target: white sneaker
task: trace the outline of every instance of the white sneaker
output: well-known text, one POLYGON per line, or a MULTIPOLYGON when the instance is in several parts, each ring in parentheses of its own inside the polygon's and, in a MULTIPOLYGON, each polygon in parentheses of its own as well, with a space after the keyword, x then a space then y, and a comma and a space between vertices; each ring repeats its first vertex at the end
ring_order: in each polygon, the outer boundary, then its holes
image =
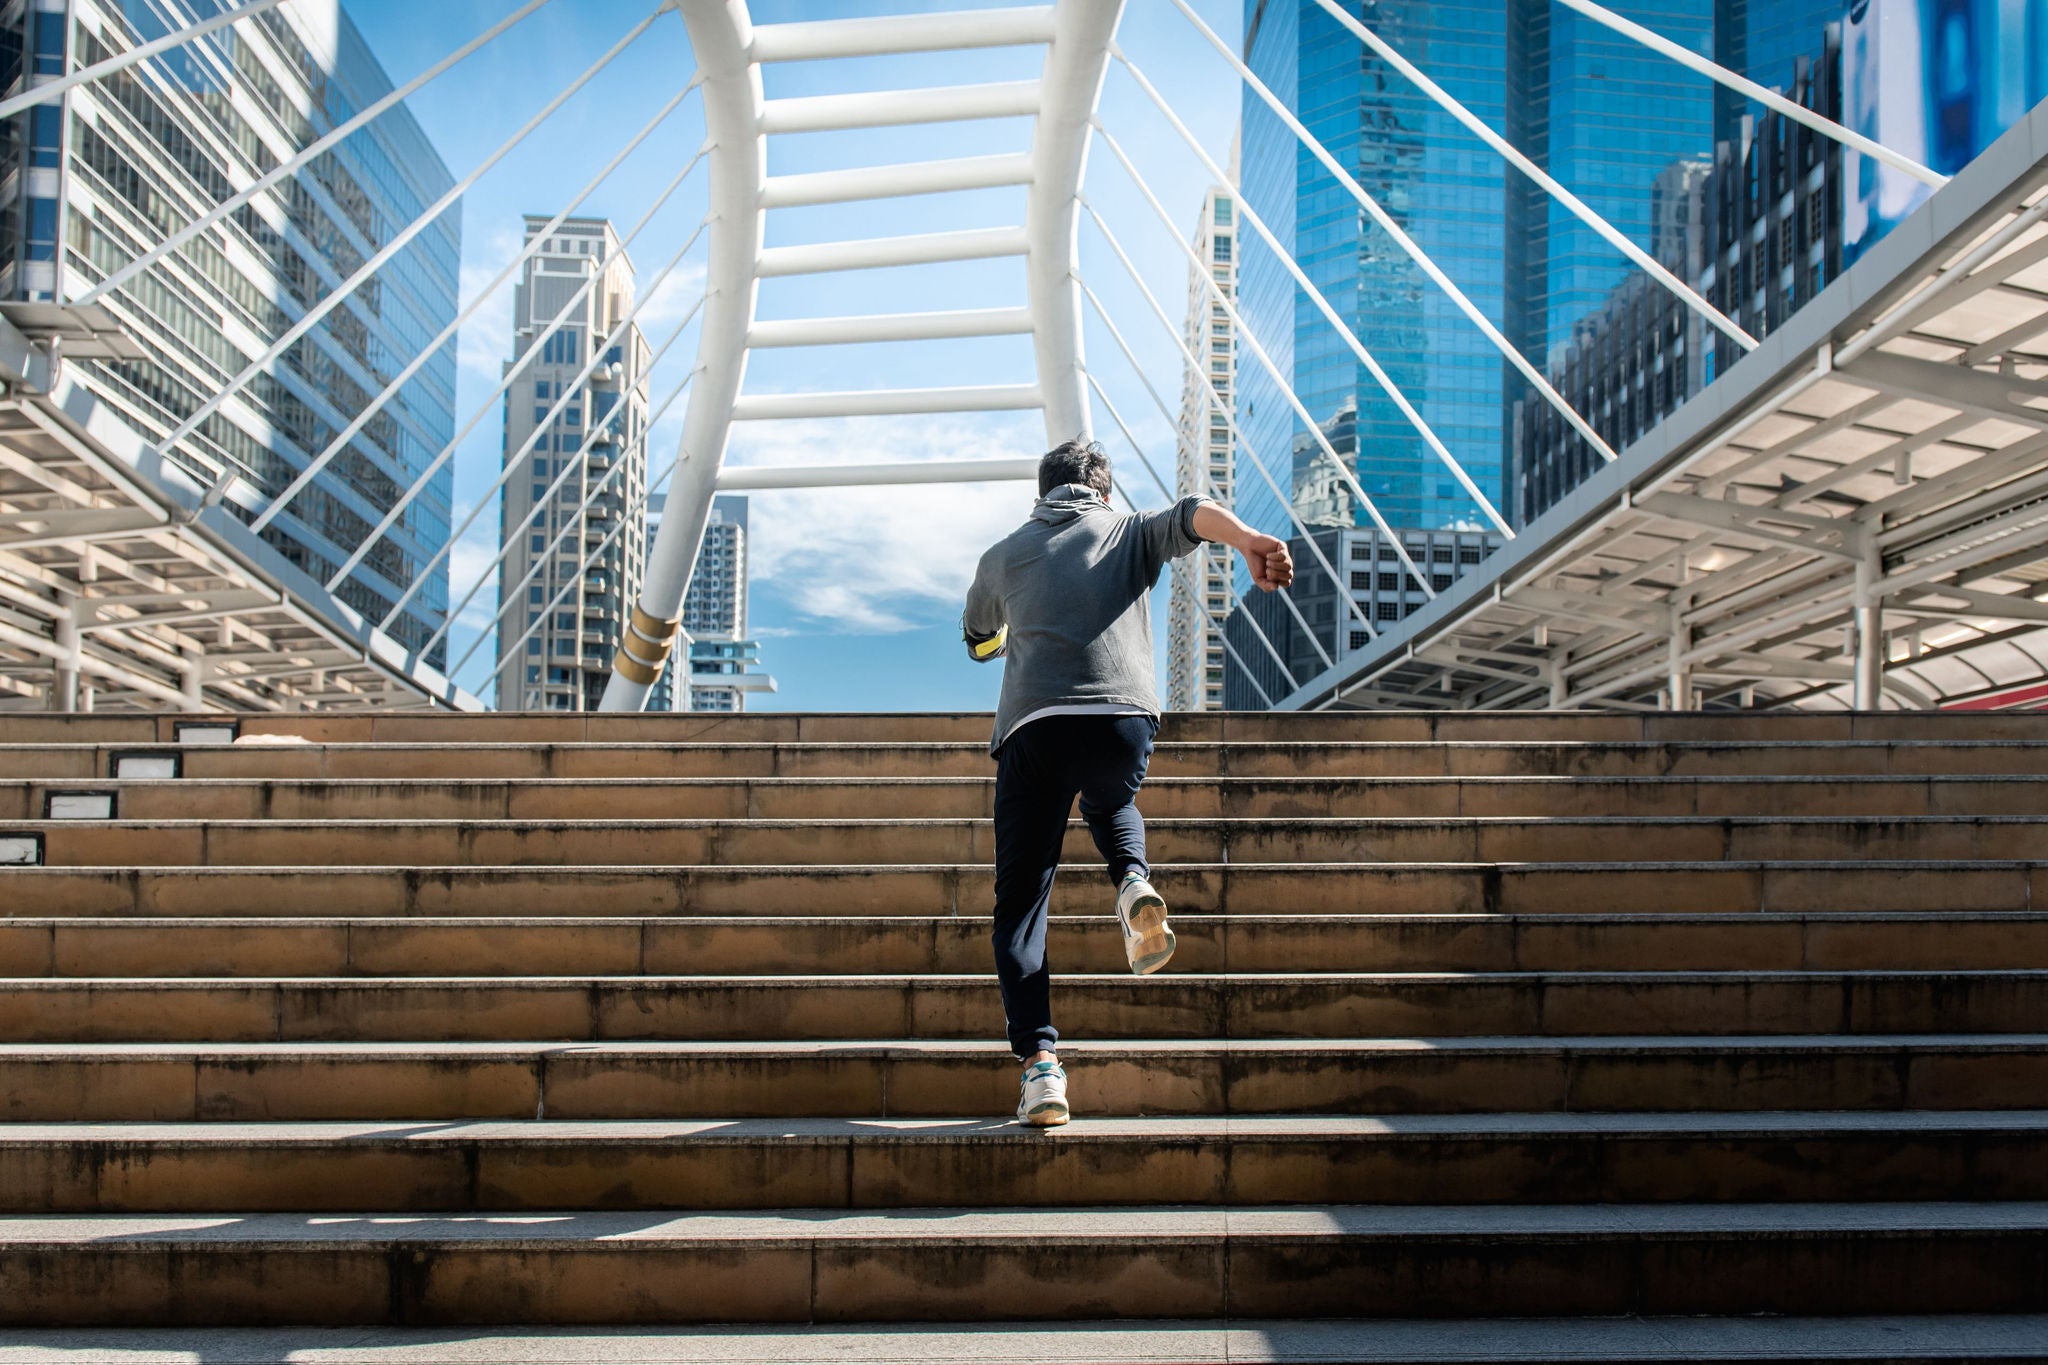
POLYGON ((1055 1061, 1041 1061, 1026 1067, 1022 1077, 1020 1098, 1016 1113, 1018 1121, 1033 1126, 1045 1127, 1064 1125, 1069 1121, 1070 1112, 1066 1096, 1066 1078, 1063 1069, 1055 1061))
POLYGON ((1175 951, 1176 939, 1167 922, 1167 908, 1163 899, 1144 877, 1134 872, 1126 876, 1119 889, 1116 906, 1128 963, 1135 974, 1144 975, 1154 973, 1166 964, 1175 951))

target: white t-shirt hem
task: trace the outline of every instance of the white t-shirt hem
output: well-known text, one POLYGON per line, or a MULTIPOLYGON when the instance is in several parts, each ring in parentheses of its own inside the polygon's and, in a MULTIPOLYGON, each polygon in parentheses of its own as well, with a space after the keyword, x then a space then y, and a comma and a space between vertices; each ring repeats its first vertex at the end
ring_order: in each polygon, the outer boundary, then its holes
POLYGON ((1140 706, 1118 702, 1059 704, 1037 709, 1027 714, 1006 730, 998 742, 998 747, 1029 723, 1046 717, 1060 715, 1151 716, 1151 712, 1140 706))

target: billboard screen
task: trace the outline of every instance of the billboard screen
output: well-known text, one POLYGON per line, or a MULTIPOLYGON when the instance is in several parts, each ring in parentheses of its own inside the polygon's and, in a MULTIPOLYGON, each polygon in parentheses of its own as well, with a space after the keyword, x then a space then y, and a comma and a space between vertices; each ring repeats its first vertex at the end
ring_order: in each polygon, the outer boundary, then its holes
MULTIPOLYGON (((2048 0, 1849 0, 1845 10, 1841 50, 1845 122, 1853 129, 1944 174, 1956 173, 2048 93, 2048 0)), ((1932 191, 1911 177, 1848 150, 1844 162, 1844 261, 1853 261, 1927 198, 1932 191)))

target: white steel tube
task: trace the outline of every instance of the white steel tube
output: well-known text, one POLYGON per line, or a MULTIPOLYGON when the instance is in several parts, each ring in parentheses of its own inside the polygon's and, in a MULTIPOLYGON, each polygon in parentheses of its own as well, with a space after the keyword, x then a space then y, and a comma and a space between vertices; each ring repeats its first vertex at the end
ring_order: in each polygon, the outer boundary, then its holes
POLYGON ((759 251, 756 276, 762 278, 1027 255, 1028 243, 1022 227, 964 230, 883 238, 766 248, 759 251))
MULTIPOLYGON (((1511 526, 1366 347, 1243 196, 1236 196, 1236 211, 1259 235, 1278 261, 1284 266, 1402 414, 1504 537, 1512 539, 1515 534, 1511 526)), ((1229 175, 1217 164, 1148 79, 1121 51, 1114 54, 1219 185, 1231 184, 1229 175)))
POLYGON ((1084 379, 1085 353, 1080 295, 1077 290, 1079 199, 1085 176, 1094 118, 1106 74, 1108 56, 1124 7, 1124 0, 1063 0, 1054 7, 1053 32, 1044 70, 1043 104, 1034 133, 1031 156, 1035 172, 1026 210, 1028 302, 1034 319, 1034 351, 1039 384, 1045 396, 1044 419, 1047 445, 1093 436, 1084 379))
POLYGON ((922 484, 966 483, 1036 479, 1039 459, 1035 457, 849 465, 775 466, 724 466, 715 484, 719 491, 922 484))
MULTIPOLYGON (((500 526, 500 550, 482 570, 460 602, 449 611, 438 629, 417 652, 424 657, 451 628, 456 619, 489 580, 543 509, 549 506, 572 472, 581 466, 599 440, 628 409, 623 393, 603 419, 591 426, 573 455, 569 457, 517 526, 508 531, 500 526)), ((630 444, 599 483, 599 489, 625 465, 631 448, 644 442, 647 432, 688 381, 687 377, 664 401, 660 412, 649 418, 647 426, 630 444)), ((701 304, 701 299, 683 317, 649 359, 644 372, 650 374, 686 329, 701 304)), ((552 547, 536 560, 535 570, 553 552, 552 547)))
POLYGON ((601 259, 525 351, 513 361, 491 394, 476 408, 459 432, 439 451, 393 508, 385 514, 368 538, 328 583, 330 590, 346 577, 426 486, 486 415, 499 410, 499 403, 517 377, 522 374, 614 260, 623 256, 633 241, 697 164, 694 157, 660 194, 625 237, 616 252, 601 259))
POLYGON ((772 133, 838 130, 950 121, 1036 115, 1040 106, 1040 82, 1029 80, 986 84, 777 99, 765 102, 762 121, 763 132, 772 133))
MULTIPOLYGON (((707 302, 700 331, 695 386, 684 416, 675 467, 681 471, 649 552, 638 606, 655 621, 677 620, 708 518, 716 477, 725 455, 735 403, 743 382, 748 352, 744 343, 755 314, 765 211, 760 202, 765 176, 765 137, 760 128, 763 100, 761 72, 753 57, 756 38, 744 0, 677 0, 704 78, 704 106, 711 157, 709 196, 713 226, 707 258, 707 302)), ((599 705, 606 712, 639 712, 651 687, 628 678, 615 667, 599 705)))
POLYGON ((1029 309, 1019 307, 842 317, 755 321, 746 336, 749 348, 764 348, 959 338, 1025 334, 1033 330, 1029 309))
POLYGON ((328 445, 251 524, 252 530, 261 532, 346 445, 458 331, 461 326, 543 247, 546 241, 609 175, 665 120, 695 86, 695 77, 673 98, 542 228, 530 236, 519 254, 482 287, 456 317, 442 329, 328 445))
POLYGON ((751 31, 752 58, 759 63, 1037 44, 1051 41, 1055 17, 1052 5, 1031 7, 799 22, 765 25, 751 31))
POLYGON ((745 395, 735 400, 730 418, 734 421, 803 418, 1027 410, 1038 408, 1043 402, 1037 384, 969 386, 947 388, 745 395))
MULTIPOLYGON (((1295 529, 1301 533, 1309 551, 1336 582, 1336 572, 1292 506, 1292 499, 1282 492, 1238 424, 1235 417, 1181 335, 1140 280, 1136 281, 1164 327, 1174 336, 1191 374, 1203 381, 1202 393, 1210 410, 1223 417, 1239 446, 1243 449, 1295 529)), ((1084 280, 1081 286, 1083 294, 1152 399, 1163 420, 1174 426, 1174 417, 1104 305, 1084 280)), ((1335 663, 1290 597, 1283 594, 1283 601, 1327 667, 1335 663)), ((1356 602, 1351 609, 1370 634, 1377 633, 1356 602)))
POLYGON ((1629 239, 1609 222, 1423 73, 1376 33, 1329 0, 1315 0, 1318 5, 1380 57, 1423 91, 1428 97, 1627 257, 1630 261, 1672 292, 1694 313, 1750 351, 1759 341, 1629 239))
POLYGON ((1558 0, 1567 7, 1759 103, 1786 118, 1810 128, 1936 189, 1950 179, 1872 140, 1791 101, 1776 92, 1743 77, 1590 0, 1558 0))
POLYGON ((33 106, 47 103, 79 85, 94 81, 175 47, 180 46, 244 18, 276 7, 282 0, 249 0, 245 4, 137 46, 100 62, 69 73, 51 81, 33 86, 19 94, 0 101, 0 120, 33 106))
POLYGON ((1559 395, 1535 366, 1499 331, 1428 255, 1334 157, 1285 105, 1183 0, 1170 0, 1237 72, 1243 82, 1281 119, 1317 160, 1474 325, 1539 394, 1571 425, 1606 462, 1617 458, 1616 453, 1579 413, 1559 395))
MULTIPOLYGON (((1161 477, 1128 424, 1122 417, 1092 369, 1086 375, 1088 383, 1150 477, 1170 504, 1176 501, 1174 492, 1161 477)), ((1236 588, 1233 569, 1223 573, 1224 586, 1232 601, 1245 611, 1246 619, 1293 690, 1299 690, 1301 684, 1272 643, 1265 630, 1250 612, 1236 588)), ((1220 627, 1217 636, 1245 670, 1246 679, 1260 694, 1270 709, 1273 700, 1258 684, 1243 660, 1228 643, 1220 627)), ((1216 490, 1207 470, 1203 468, 1204 486, 1213 501, 1216 490)), ((1200 596, 1189 583, 1189 596, 1206 615, 1200 596)), ((1137 510, 1127 490, 1121 489, 1128 504, 1137 510)), ((1171 562, 1177 571, 1185 567, 1179 559, 1171 562)))
MULTIPOLYGON (((1319 423, 1311 415, 1230 300, 1188 243, 1182 239, 1170 216, 1140 179, 1137 183, 1173 240, 1189 254, 1212 302, 1226 311, 1241 345, 1250 350, 1330 462, 1429 599, 1436 595, 1427 575, 1415 565, 1404 544, 1362 486, 1355 473, 1332 446, 1319 423)), ((1135 276, 1135 269, 1104 219, 1089 205, 1090 216, 1106 240, 1135 276)))
MULTIPOLYGON (((428 574, 453 548, 488 503, 516 472, 523 468, 529 455, 571 402, 584 401, 583 387, 601 363, 607 350, 629 332, 639 311, 648 305, 670 273, 694 244, 697 236, 694 232, 665 264, 648 287, 602 341, 593 346, 591 356, 562 387, 562 391, 517 450, 505 458, 499 474, 452 535, 419 572, 380 624, 385 629, 426 582, 428 574)), ((538 339, 529 346, 528 354, 538 351, 542 343, 538 339)))
MULTIPOLYGON (((494 165, 517 146, 564 103, 637 39, 653 22, 658 12, 649 14, 459 182, 428 207, 328 295, 288 328, 263 354, 249 364, 217 394, 205 401, 161 443, 166 450, 184 440, 256 375, 267 371, 284 353, 449 208, 494 165)), ((218 486, 230 485, 237 474, 231 464, 218 486)))
POLYGON ((526 4, 399 88, 387 94, 254 181, 251 185, 216 205, 94 286, 76 301, 80 306, 92 303, 220 221, 260 193, 293 174, 537 10, 550 0, 529 0, 526 4))
POLYGON ((1032 176, 1031 157, 1020 153, 994 155, 774 176, 765 180, 760 201, 765 208, 799 207, 1029 184, 1032 176))

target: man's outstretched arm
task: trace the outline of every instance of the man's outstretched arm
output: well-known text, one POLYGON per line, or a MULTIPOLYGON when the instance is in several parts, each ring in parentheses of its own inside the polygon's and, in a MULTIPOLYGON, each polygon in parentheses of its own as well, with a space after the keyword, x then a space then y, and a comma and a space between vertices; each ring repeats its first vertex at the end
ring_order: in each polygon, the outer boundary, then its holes
POLYGON ((1195 510, 1192 520, 1193 531, 1205 541, 1226 544, 1238 550, 1245 558, 1254 583, 1263 590, 1270 591, 1290 586, 1294 576, 1293 562, 1286 542, 1254 530, 1221 505, 1205 499, 1195 510))

